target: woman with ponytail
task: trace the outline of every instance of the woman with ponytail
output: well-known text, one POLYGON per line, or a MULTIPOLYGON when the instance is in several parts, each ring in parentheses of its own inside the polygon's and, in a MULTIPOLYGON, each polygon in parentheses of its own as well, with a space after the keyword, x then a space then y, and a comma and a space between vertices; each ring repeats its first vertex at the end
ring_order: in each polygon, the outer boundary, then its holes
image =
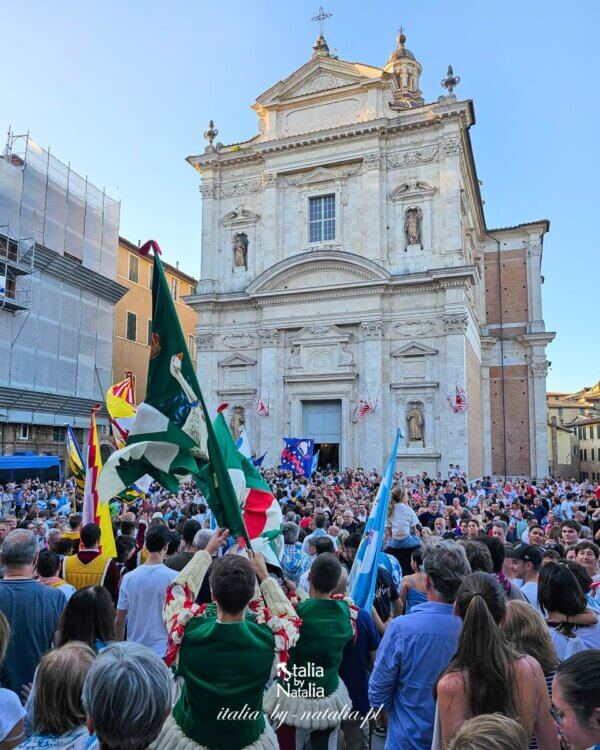
POLYGON ((449 666, 438 681, 436 688, 439 714, 441 747, 445 748, 451 738, 465 720, 484 714, 499 713, 519 721, 530 739, 535 732, 540 750, 559 750, 559 741, 551 713, 551 704, 543 672, 538 662, 532 657, 519 654, 505 638, 499 626, 507 612, 504 592, 493 574, 478 572, 467 577, 459 588, 456 601, 456 610, 463 623, 458 649, 449 666))
POLYGON ((390 531, 390 538, 385 552, 395 557, 401 565, 403 576, 411 575, 411 556, 413 551, 420 546, 421 542, 416 533, 416 528, 419 523, 419 519, 411 507, 408 492, 404 487, 398 485, 393 488, 387 514, 386 526, 390 531))

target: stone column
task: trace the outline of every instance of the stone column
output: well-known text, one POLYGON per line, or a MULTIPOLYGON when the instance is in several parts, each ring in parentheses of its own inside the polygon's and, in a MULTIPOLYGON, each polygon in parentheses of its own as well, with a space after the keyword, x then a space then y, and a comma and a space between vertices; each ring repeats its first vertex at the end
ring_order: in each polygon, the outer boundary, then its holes
POLYGON ((490 337, 481 338, 482 358, 482 364, 481 368, 482 378, 482 411, 483 431, 484 453, 484 475, 492 475, 491 441, 491 422, 490 381, 489 368, 492 363, 492 357, 494 349, 496 345, 496 340, 490 337))
POLYGON ((265 460, 267 466, 277 466, 281 445, 280 440, 283 423, 283 383, 279 389, 277 353, 278 353, 278 330, 274 328, 262 328, 257 331, 261 345, 260 372, 259 382, 261 395, 266 398, 268 392, 270 396, 270 415, 260 419, 260 430, 259 447, 255 449, 258 455, 262 455, 265 451, 269 452, 265 460))
POLYGON ((218 352, 214 351, 213 347, 214 341, 214 336, 212 332, 204 331, 200 331, 195 334, 196 354, 197 363, 196 368, 198 380, 209 414, 214 415, 219 404, 218 393, 218 352))
POLYGON ((257 276, 282 258, 276 257, 278 245, 277 216, 277 187, 278 183, 276 174, 271 172, 265 172, 262 177, 263 195, 263 213, 261 222, 262 242, 262 251, 260 259, 256 259, 254 269, 257 276))
POLYGON ((439 235, 434 235, 433 243, 439 245, 443 253, 458 252, 462 244, 460 194, 461 196, 461 177, 460 158, 462 147, 459 133, 449 133, 440 142, 440 197, 439 202, 440 212, 437 224, 439 235))
MULTIPOLYGON (((376 399, 379 390, 383 388, 383 354, 382 350, 383 338, 383 320, 372 320, 361 323, 359 344, 360 358, 360 379, 359 386, 361 398, 366 398, 368 392, 369 399, 376 399)), ((390 441, 390 437, 383 433, 384 425, 382 399, 380 394, 378 406, 374 413, 370 412, 362 421, 362 449, 359 456, 359 464, 367 470, 374 468, 381 473, 390 441)))
POLYGON ((545 359, 540 361, 534 360, 531 365, 532 381, 532 397, 534 412, 535 446, 535 461, 531 467, 532 475, 540 480, 548 474, 548 453, 547 420, 546 377, 549 364, 545 359))
MULTIPOLYGON (((442 390, 442 402, 446 395, 455 393, 456 385, 466 388, 465 353, 465 336, 468 325, 468 316, 465 312, 449 313, 442 316, 446 335, 445 340, 446 358, 445 365, 442 369, 446 374, 441 380, 440 386, 442 390)), ((458 463, 468 474, 467 413, 454 413, 447 403, 442 405, 443 412, 448 416, 442 418, 441 424, 442 436, 441 455, 441 472, 444 477, 449 463, 458 463)))
POLYGON ((201 241, 202 273, 203 279, 217 279, 219 275, 217 267, 218 231, 218 193, 217 180, 213 170, 207 170, 200 185, 200 191, 202 198, 202 236, 201 241))
POLYGON ((365 154, 363 165, 362 183, 363 207, 363 219, 361 237, 364 244, 364 256, 373 259, 378 259, 384 262, 387 261, 387 249, 381 230, 383 208, 386 203, 386 198, 381 189, 381 173, 380 166, 381 158, 379 150, 365 154))
POLYGON ((533 333, 546 331, 542 313, 541 274, 541 267, 542 245, 536 240, 531 240, 527 253, 527 273, 529 312, 529 321, 528 332, 533 333))

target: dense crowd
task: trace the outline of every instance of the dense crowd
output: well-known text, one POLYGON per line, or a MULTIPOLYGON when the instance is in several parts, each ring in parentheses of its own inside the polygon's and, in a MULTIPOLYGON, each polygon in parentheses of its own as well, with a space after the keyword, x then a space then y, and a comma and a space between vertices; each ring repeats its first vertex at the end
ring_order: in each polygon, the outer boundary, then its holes
POLYGON ((283 750, 384 747, 403 750, 586 749, 600 742, 600 485, 552 478, 536 482, 488 477, 469 483, 459 466, 450 466, 445 477, 395 475, 371 611, 357 609, 349 596, 348 581, 381 480, 376 471, 323 469, 308 479, 272 469, 263 473, 282 509, 281 567, 271 566, 216 527, 202 493, 192 484, 174 494, 155 485, 136 503, 111 505, 117 552, 115 559, 103 554, 99 526, 81 523, 81 501, 73 483, 31 481, 0 486, 0 748, 125 749, 283 750))

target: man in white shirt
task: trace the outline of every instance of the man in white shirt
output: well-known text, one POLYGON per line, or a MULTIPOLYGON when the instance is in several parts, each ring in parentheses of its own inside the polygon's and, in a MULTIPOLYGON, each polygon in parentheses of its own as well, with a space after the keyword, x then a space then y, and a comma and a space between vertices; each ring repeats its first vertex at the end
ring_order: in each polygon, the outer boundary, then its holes
POLYGON ((149 556, 145 563, 124 576, 119 593, 115 623, 115 640, 124 640, 125 626, 127 626, 127 640, 139 643, 148 647, 161 657, 165 654, 167 643, 167 632, 162 616, 167 586, 179 575, 178 571, 172 569, 163 564, 169 542, 169 531, 163 523, 152 523, 146 532, 145 545, 149 556))
POLYGON ((520 588, 522 593, 530 604, 539 611, 538 598, 538 586, 539 570, 542 560, 542 553, 539 548, 533 545, 523 544, 513 552, 512 559, 512 567, 515 578, 524 581, 520 588))

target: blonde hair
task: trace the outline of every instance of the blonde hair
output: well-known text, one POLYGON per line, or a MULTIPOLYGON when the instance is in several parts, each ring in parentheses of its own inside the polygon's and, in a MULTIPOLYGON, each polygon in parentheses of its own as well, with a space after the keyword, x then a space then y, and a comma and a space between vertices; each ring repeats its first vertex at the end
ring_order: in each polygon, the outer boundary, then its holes
POLYGON ((447 745, 447 750, 527 750, 529 743, 526 733, 520 723, 499 713, 493 714, 482 714, 464 722, 447 745))
POLYGON ((539 663, 545 676, 557 668, 558 660, 556 652, 547 627, 540 614, 527 602, 516 600, 508 600, 506 607, 506 614, 501 624, 501 628, 505 636, 513 645, 518 652, 534 657, 539 663))
POLYGON ((82 702, 82 693, 85 680, 96 656, 92 648, 83 642, 71 641, 63 646, 51 650, 44 655, 37 670, 35 679, 36 691, 33 723, 35 731, 41 734, 59 736, 84 724, 86 720, 86 714, 82 702))
POLYGON ((407 491, 404 487, 400 485, 396 485, 392 490, 391 495, 391 502, 389 502, 388 507, 387 518, 390 519, 393 513, 395 503, 404 502, 409 504, 409 496, 407 491))
POLYGON ((10 639, 11 631, 10 626, 7 619, 1 611, 0 614, 0 665, 3 663, 6 653, 10 639))

